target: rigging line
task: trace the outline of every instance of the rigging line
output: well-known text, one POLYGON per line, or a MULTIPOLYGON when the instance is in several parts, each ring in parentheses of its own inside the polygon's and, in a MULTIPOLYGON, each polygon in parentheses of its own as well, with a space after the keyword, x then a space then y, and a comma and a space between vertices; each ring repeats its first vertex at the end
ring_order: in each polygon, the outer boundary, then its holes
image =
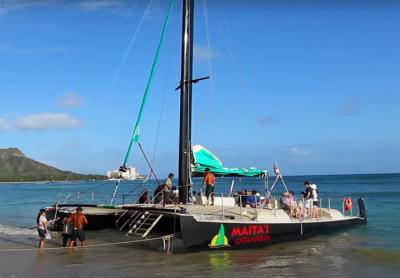
MULTIPOLYGON (((228 39, 219 21, 217 23, 218 29, 221 35, 229 55, 233 63, 235 71, 239 78, 239 83, 242 88, 243 92, 248 92, 248 90, 246 90, 246 83, 244 79, 244 74, 243 76, 241 69, 240 71, 240 66, 238 60, 235 56, 231 47, 228 39)), ((227 30, 227 33, 229 33, 229 28, 224 15, 222 6, 222 2, 220 0, 220 5, 221 13, 223 21, 223 24, 227 30)))
POLYGON ((153 152, 152 156, 152 160, 151 162, 154 168, 154 162, 157 150, 161 125, 162 120, 164 113, 165 103, 166 99, 167 87, 170 76, 171 69, 172 63, 172 57, 175 56, 171 54, 172 52, 172 47, 170 47, 170 52, 168 56, 169 56, 168 68, 167 75, 165 80, 163 96, 162 97, 162 101, 160 115, 157 128, 156 137, 153 152))
POLYGON ((138 189, 142 187, 149 179, 147 179, 143 180, 140 184, 136 185, 136 187, 135 187, 131 190, 126 193, 125 192, 126 196, 128 196, 133 192, 134 192, 138 189))
POLYGON ((105 243, 88 245, 84 246, 76 246, 72 248, 70 247, 60 247, 34 248, 18 248, 4 249, 0 249, 0 252, 6 252, 25 251, 29 251, 60 250, 69 250, 82 249, 86 249, 96 247, 101 247, 117 245, 130 244, 158 240, 163 239, 168 237, 172 238, 176 236, 176 234, 169 234, 167 235, 158 237, 135 240, 118 242, 105 243))
POLYGON ((160 186, 161 184, 158 179, 155 172, 152 167, 142 147, 140 143, 138 143, 139 146, 146 161, 158 184, 160 186))
MULTIPOLYGON (((213 54, 212 53, 210 40, 209 27, 208 13, 206 0, 203 0, 203 10, 205 26, 207 43, 208 52, 210 53, 208 60, 209 75, 211 76, 210 81, 210 85, 212 101, 212 108, 214 112, 215 114, 217 110, 217 103, 215 91, 214 74, 213 76, 212 58, 213 54)), ((214 129, 217 134, 220 132, 218 128, 217 129, 215 124, 212 125, 214 129)))
POLYGON ((213 75, 212 58, 213 54, 211 48, 209 30, 209 24, 207 7, 206 0, 203 0, 204 19, 205 20, 206 32, 207 45, 208 51, 210 54, 208 58, 209 74, 212 78, 210 78, 210 84, 212 93, 214 94, 215 90, 214 82, 213 79, 213 75))
POLYGON ((172 13, 172 8, 175 0, 171 0, 169 6, 168 12, 164 23, 162 32, 155 57, 153 62, 148 80, 145 91, 143 96, 139 114, 137 118, 134 130, 124 161, 122 168, 126 168, 126 164, 130 154, 133 143, 137 143, 139 139, 139 125, 148 96, 153 78, 154 73, 159 59, 159 56, 164 39, 171 13, 172 13))
POLYGON ((125 52, 122 58, 121 59, 119 64, 114 74, 112 81, 111 81, 107 91, 107 94, 111 91, 116 81, 125 62, 136 39, 143 24, 144 20, 149 12, 150 8, 152 4, 153 0, 150 0, 137 27, 133 35, 125 52))

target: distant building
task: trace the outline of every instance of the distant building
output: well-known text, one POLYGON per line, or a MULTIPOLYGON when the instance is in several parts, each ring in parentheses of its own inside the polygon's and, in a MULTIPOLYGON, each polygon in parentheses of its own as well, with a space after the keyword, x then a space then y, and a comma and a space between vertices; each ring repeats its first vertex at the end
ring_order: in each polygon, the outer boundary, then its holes
POLYGON ((126 172, 122 172, 118 170, 108 171, 107 172, 107 178, 112 180, 115 179, 122 178, 128 180, 134 180, 141 176, 136 170, 136 168, 132 167, 128 167, 126 172))

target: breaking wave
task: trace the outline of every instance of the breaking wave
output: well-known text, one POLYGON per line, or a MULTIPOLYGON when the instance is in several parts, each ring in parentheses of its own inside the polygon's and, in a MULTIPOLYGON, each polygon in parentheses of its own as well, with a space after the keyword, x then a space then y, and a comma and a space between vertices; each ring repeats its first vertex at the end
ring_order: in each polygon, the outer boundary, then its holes
POLYGON ((37 231, 34 229, 22 228, 13 226, 3 225, 5 224, 0 224, 0 234, 5 235, 37 235, 37 231))

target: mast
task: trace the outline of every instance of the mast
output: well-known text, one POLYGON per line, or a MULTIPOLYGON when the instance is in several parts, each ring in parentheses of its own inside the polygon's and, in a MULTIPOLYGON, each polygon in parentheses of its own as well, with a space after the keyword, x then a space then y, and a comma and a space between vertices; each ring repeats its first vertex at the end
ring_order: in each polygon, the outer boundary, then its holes
POLYGON ((194 10, 194 0, 183 0, 182 34, 181 66, 181 81, 180 85, 181 89, 180 102, 180 124, 179 147, 179 183, 178 181, 179 189, 179 201, 184 204, 188 202, 189 193, 190 177, 191 141, 191 118, 192 111, 191 107, 192 97, 192 80, 193 58, 193 32, 194 10))

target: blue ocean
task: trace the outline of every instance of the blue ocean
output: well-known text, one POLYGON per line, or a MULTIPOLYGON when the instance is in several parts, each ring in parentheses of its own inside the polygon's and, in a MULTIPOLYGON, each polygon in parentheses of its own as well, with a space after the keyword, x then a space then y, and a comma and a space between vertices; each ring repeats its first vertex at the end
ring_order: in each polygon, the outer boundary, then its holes
MULTIPOLYGON (((398 208, 400 208, 400 174, 369 174, 367 175, 340 175, 294 176, 284 178, 286 186, 299 197, 306 179, 318 185, 320 197, 326 206, 329 198, 332 207, 341 210, 343 197, 348 196, 354 198, 363 197, 366 205, 368 224, 304 240, 278 244, 263 248, 239 251, 226 249, 189 253, 179 253, 167 254, 159 248, 150 248, 140 245, 106 245, 102 247, 71 250, 57 249, 35 251, 38 241, 35 227, 35 218, 39 209, 63 200, 77 200, 87 203, 106 203, 110 201, 116 182, 108 181, 26 183, 0 183, 0 277, 50 277, 57 276, 92 277, 173 276, 199 276, 238 277, 244 275, 254 277, 308 276, 329 277, 377 277, 400 276, 400 225, 398 208)), ((126 181, 121 183, 118 193, 115 197, 114 203, 135 201, 139 193, 144 189, 154 190, 156 184, 153 180, 146 183, 140 181, 126 181)), ((116 230, 88 231, 88 245, 103 243, 122 242, 130 239, 116 230)), ((266 186, 271 187, 273 179, 268 182, 254 178, 235 178, 234 189, 238 191, 243 188, 256 190, 263 194, 266 186)), ((217 178, 216 192, 227 193, 232 183, 232 178, 217 178)), ((61 240, 58 234, 54 233, 51 241, 46 243, 46 247, 60 247, 61 240)), ((278 182, 272 192, 277 196, 285 190, 282 183, 278 182)), ((194 191, 200 190, 201 179, 194 178, 194 191)))

